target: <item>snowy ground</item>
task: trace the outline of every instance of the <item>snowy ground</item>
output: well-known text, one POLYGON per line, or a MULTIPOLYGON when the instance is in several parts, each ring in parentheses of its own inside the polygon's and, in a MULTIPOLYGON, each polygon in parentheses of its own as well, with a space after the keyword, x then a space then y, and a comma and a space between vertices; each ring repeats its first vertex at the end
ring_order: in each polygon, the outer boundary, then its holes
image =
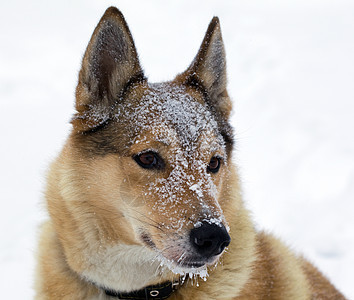
POLYGON ((170 79, 177 73, 183 71, 195 55, 209 21, 214 14, 220 16, 227 53, 230 93, 234 101, 233 123, 237 132, 237 150, 234 157, 240 166, 244 185, 244 196, 259 227, 273 231, 296 250, 301 252, 318 265, 349 298, 354 299, 354 217, 354 45, 354 2, 341 0, 233 1, 117 1, 88 0, 67 1, 14 0, 0 2, 0 125, 1 129, 0 166, 0 287, 2 299, 33 299, 32 287, 37 226, 46 217, 41 204, 45 172, 49 163, 57 153, 70 129, 68 122, 73 111, 74 89, 82 55, 93 29, 106 7, 113 4, 122 10, 131 28, 142 63, 151 81, 170 79))

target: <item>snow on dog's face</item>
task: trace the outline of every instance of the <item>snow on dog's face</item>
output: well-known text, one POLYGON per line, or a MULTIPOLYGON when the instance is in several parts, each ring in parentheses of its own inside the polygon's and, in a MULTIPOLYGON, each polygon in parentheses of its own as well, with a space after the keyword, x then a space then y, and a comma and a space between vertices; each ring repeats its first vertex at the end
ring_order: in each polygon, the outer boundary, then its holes
POLYGON ((188 93, 186 88, 169 83, 148 85, 144 88, 140 87, 132 88, 128 98, 133 99, 138 94, 138 100, 118 105, 117 122, 123 121, 126 127, 127 140, 131 141, 127 157, 135 163, 129 162, 123 166, 125 177, 121 186, 123 200, 127 205, 129 214, 133 214, 136 219, 132 221, 134 229, 142 242, 168 260, 184 267, 197 267, 213 262, 229 242, 229 238, 225 229, 226 223, 219 202, 219 196, 223 177, 227 171, 228 156, 224 139, 219 131, 218 124, 201 96, 195 93, 195 97, 188 93), (217 234, 222 235, 223 240, 213 236, 217 234), (195 236, 191 238, 191 232, 197 232, 195 236))
MULTIPOLYGON (((82 171, 77 177, 85 196, 85 202, 90 209, 98 234, 95 238, 101 247, 114 246, 118 244, 143 246, 154 257, 178 272, 198 269, 215 262, 230 242, 227 222, 222 211, 227 205, 227 185, 232 144, 232 133, 228 122, 231 106, 226 89, 226 66, 224 49, 218 19, 214 18, 211 22, 198 54, 188 69, 170 82, 149 85, 141 69, 132 37, 123 17, 117 10, 112 8, 107 10, 95 30, 84 56, 76 93, 76 114, 72 121, 74 129, 70 139, 71 153, 77 159, 72 163, 82 171)), ((97 265, 102 264, 102 258, 90 263, 97 265)), ((85 230, 89 227, 85 220, 85 230)))

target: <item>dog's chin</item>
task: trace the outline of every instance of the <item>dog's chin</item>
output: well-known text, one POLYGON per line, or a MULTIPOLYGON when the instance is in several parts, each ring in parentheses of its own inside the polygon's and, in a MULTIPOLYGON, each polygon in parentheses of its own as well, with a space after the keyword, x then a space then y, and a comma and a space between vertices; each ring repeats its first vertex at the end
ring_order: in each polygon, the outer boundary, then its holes
POLYGON ((188 263, 179 265, 179 267, 184 268, 199 268, 209 265, 205 262, 192 262, 188 263))
POLYGON ((173 273, 182 275, 189 274, 203 274, 207 271, 207 267, 215 265, 218 261, 220 255, 207 259, 194 258, 192 257, 186 259, 182 262, 177 262, 179 261, 169 259, 165 257, 162 258, 162 263, 168 267, 173 273))

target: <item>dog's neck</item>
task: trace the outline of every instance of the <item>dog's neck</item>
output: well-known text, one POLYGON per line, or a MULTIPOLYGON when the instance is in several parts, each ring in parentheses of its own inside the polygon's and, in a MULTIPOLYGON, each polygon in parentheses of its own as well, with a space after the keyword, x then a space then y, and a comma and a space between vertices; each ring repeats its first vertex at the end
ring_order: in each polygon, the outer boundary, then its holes
POLYGON ((101 248, 97 251, 93 250, 91 254, 87 256, 90 261, 91 267, 85 270, 82 274, 88 281, 93 282, 97 285, 106 289, 115 291, 124 292, 140 290, 150 285, 173 280, 173 275, 166 267, 162 265, 156 254, 142 246, 132 245, 116 245, 116 246, 101 248))

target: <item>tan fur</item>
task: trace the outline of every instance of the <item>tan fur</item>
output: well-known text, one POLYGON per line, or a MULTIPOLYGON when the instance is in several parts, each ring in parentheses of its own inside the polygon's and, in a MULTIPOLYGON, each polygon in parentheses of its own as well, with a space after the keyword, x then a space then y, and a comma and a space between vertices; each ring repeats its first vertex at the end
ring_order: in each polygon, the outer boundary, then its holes
POLYGON ((95 30, 84 56, 76 93, 76 114, 72 120, 73 130, 57 159, 51 166, 47 180, 46 201, 50 219, 42 226, 39 247, 36 286, 36 299, 110 299, 105 294, 103 288, 126 292, 140 289, 146 286, 180 278, 165 259, 172 261, 172 266, 178 265, 182 255, 188 254, 189 233, 199 220, 218 220, 229 227, 231 244, 221 255, 208 262, 208 280, 187 280, 168 299, 345 299, 319 271, 304 259, 295 255, 277 239, 266 233, 256 231, 242 201, 237 170, 232 163, 232 135, 228 122, 231 109, 231 102, 226 89, 226 62, 219 21, 216 17, 211 22, 198 54, 188 69, 173 81, 159 85, 149 85, 141 69, 132 37, 122 14, 116 8, 109 8, 95 30), (165 161, 164 167, 157 171, 143 169, 133 158, 146 149, 156 151, 165 161), (193 113, 189 116, 199 131, 195 133, 188 128, 180 127, 184 120, 170 115, 168 103, 178 103, 178 109, 193 113), (209 174, 205 169, 211 158, 217 155, 224 158, 217 174, 209 174), (204 114, 194 121, 194 107, 204 114), (182 170, 179 177, 170 177, 177 169, 182 170), (168 110, 160 110, 165 104, 168 110))

